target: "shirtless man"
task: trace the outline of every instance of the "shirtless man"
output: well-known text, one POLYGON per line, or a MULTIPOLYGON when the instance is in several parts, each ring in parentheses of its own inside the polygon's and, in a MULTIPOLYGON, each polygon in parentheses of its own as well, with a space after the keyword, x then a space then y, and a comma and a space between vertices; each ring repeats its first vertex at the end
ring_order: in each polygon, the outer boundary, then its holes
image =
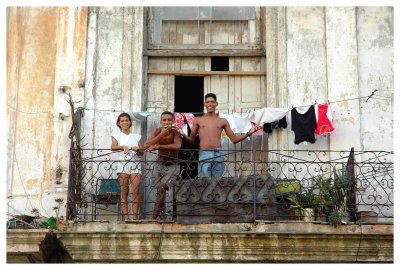
POLYGON ((161 114, 161 119, 160 121, 161 127, 154 129, 148 139, 145 143, 144 147, 148 152, 158 150, 158 156, 157 161, 153 168, 152 175, 157 188, 157 195, 154 210, 152 215, 152 219, 157 219, 161 211, 172 213, 172 203, 169 205, 172 200, 172 190, 169 185, 172 182, 178 177, 180 170, 178 159, 178 154, 181 146, 182 140, 178 132, 173 127, 174 120, 171 112, 166 111, 161 114), (167 197, 168 203, 168 209, 164 209, 165 205, 165 196, 167 191, 170 191, 167 197))
POLYGON ((249 130, 246 134, 235 136, 227 120, 216 115, 215 111, 218 104, 216 95, 212 93, 208 93, 205 97, 204 105, 207 111, 207 113, 201 117, 195 118, 193 124, 190 136, 185 135, 181 129, 178 130, 182 137, 189 142, 193 144, 197 134, 199 135, 200 143, 198 174, 198 178, 209 177, 220 177, 223 175, 225 167, 221 144, 221 134, 223 129, 231 141, 235 144, 243 140, 263 127, 257 126, 249 130), (208 161, 201 162, 206 159, 208 161))

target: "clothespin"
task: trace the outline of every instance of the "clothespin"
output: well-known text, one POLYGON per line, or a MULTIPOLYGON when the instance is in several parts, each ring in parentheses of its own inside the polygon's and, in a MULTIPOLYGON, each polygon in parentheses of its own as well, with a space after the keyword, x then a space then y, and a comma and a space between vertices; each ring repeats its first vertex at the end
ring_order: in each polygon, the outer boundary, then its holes
POLYGON ((292 105, 291 103, 291 109, 295 108, 294 107, 293 103, 292 105))
POLYGON ((314 104, 315 105, 317 105, 317 101, 315 99, 314 104))
POLYGON ((376 92, 379 90, 375 89, 368 97, 365 102, 368 102, 369 99, 372 98, 372 97, 375 93, 376 92))

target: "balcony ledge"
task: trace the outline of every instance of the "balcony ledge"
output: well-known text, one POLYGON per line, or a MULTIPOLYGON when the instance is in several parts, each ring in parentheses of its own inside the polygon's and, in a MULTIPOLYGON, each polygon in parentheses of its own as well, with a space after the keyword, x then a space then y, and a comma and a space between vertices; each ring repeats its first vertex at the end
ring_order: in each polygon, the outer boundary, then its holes
MULTIPOLYGON (((388 263, 393 262, 393 224, 366 224, 360 225, 352 224, 335 227, 327 224, 296 221, 284 222, 255 222, 257 224, 243 223, 185 225, 174 223, 167 223, 163 224, 156 221, 122 222, 96 221, 72 223, 67 227, 66 231, 57 231, 56 235, 66 250, 73 262, 88 263, 98 263, 107 262, 111 263, 144 262, 148 263, 159 262, 260 262, 268 263, 275 262, 373 262, 388 263)), ((17 258, 22 258, 28 256, 36 256, 36 260, 40 260, 40 253, 38 247, 47 230, 7 230, 7 246, 8 262, 17 262, 17 258)))

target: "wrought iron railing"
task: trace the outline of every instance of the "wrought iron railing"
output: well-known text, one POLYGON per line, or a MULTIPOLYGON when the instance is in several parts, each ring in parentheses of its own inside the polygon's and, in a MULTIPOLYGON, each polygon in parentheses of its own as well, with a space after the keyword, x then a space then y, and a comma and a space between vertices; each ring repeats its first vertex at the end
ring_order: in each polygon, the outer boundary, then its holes
MULTIPOLYGON (((360 221, 372 223, 393 222, 393 152, 377 151, 307 151, 300 150, 236 151, 223 151, 223 175, 199 178, 197 174, 199 166, 212 160, 198 161, 198 152, 194 150, 180 150, 179 159, 165 165, 179 164, 179 175, 162 179, 170 186, 165 196, 165 204, 158 219, 186 223, 243 222, 292 220, 320 221, 335 224, 360 221)), ((159 184, 154 177, 155 170, 160 170, 157 152, 147 152, 139 158, 130 160, 120 160, 119 154, 108 149, 71 149, 70 177, 67 209, 74 209, 75 213, 66 213, 72 219, 121 219, 120 198, 116 167, 128 166, 140 169, 142 177, 140 185, 140 219, 151 219, 154 208, 159 184)))

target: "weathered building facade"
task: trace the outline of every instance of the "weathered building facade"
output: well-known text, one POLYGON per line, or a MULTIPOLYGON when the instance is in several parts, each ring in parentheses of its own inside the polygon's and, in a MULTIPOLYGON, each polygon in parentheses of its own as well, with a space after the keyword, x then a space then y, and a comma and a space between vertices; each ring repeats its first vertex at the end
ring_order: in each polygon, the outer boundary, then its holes
MULTIPOLYGON (((295 145, 293 132, 289 128, 255 140, 255 146, 264 150, 273 149, 348 151, 352 147, 360 151, 393 151, 393 7, 234 7, 230 8, 192 7, 169 8, 157 7, 95 7, 65 8, 13 7, 7 9, 7 135, 8 141, 7 182, 8 212, 14 214, 28 214, 36 207, 44 217, 54 215, 54 198, 67 198, 69 167, 70 130, 72 119, 67 93, 71 93, 75 108, 84 107, 81 130, 82 144, 91 149, 104 149, 110 146, 110 134, 116 129, 115 120, 120 111, 150 112, 145 125, 135 124, 132 130, 146 135, 158 124, 160 111, 184 111, 187 105, 194 112, 202 111, 202 97, 209 92, 217 93, 220 112, 245 112, 264 107, 288 108, 332 101, 335 131, 327 136, 320 136, 315 144, 295 145), (366 99, 376 89, 374 98, 366 99)), ((238 147, 248 149, 251 142, 245 141, 238 147)), ((231 149, 234 145, 225 141, 224 148, 231 149)), ((335 153, 330 153, 326 161, 336 158, 335 153)))

